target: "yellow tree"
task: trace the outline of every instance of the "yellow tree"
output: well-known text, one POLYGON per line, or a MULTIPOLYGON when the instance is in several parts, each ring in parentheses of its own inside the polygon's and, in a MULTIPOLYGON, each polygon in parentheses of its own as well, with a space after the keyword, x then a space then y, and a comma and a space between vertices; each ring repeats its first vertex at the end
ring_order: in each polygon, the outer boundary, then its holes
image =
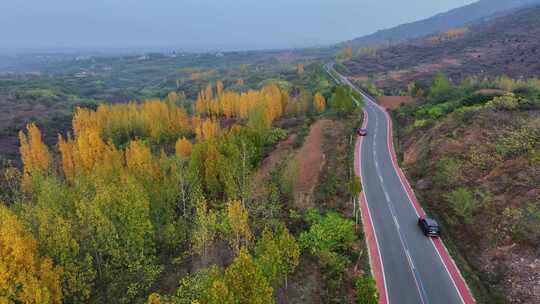
POLYGON ((224 283, 233 299, 234 303, 267 304, 274 303, 273 296, 273 289, 269 284, 262 272, 247 251, 248 250, 242 249, 231 265, 225 270, 224 279, 224 283))
POLYGON ((192 151, 192 145, 191 141, 190 141, 184 137, 180 138, 179 138, 176 143, 175 146, 176 155, 185 157, 190 155, 192 151))
POLYGON ((77 164, 75 146, 74 142, 69 133, 66 140, 60 135, 58 135, 58 148, 60 152, 62 164, 62 168, 65 176, 69 181, 73 181, 76 175, 77 164))
POLYGON ((315 110, 319 113, 325 112, 324 111, 326 107, 326 101, 324 97, 321 93, 320 94, 319 92, 315 94, 314 99, 313 101, 315 110))
POLYGON ((248 213, 246 209, 239 200, 230 201, 227 205, 227 219, 234 236, 231 242, 234 249, 239 252, 241 245, 242 240, 244 241, 244 245, 247 245, 248 243, 253 237, 251 230, 249 226, 249 220, 248 213))
POLYGON ((83 131, 92 129, 99 130, 98 119, 96 114, 93 110, 78 107, 76 110, 72 120, 72 124, 75 136, 79 136, 83 131))
POLYGON ((30 187, 31 179, 32 174, 40 172, 43 173, 47 171, 51 164, 51 156, 46 145, 44 143, 42 139, 41 132, 35 124, 32 123, 27 125, 26 129, 28 134, 26 134, 22 131, 19 132, 21 158, 24 166, 23 185, 27 190, 30 190, 26 187, 30 187))
POLYGON ((224 85, 222 81, 220 80, 219 79, 216 83, 216 92, 219 98, 223 93, 224 91, 224 85))
POLYGON ((60 282, 60 270, 53 266, 52 261, 48 258, 39 257, 36 241, 23 225, 19 222, 14 214, 5 206, 3 202, 0 202, 0 303, 56 304, 62 302, 62 294, 60 282))
POLYGON ((303 75, 305 70, 304 71, 305 67, 304 69, 304 64, 298 64, 297 67, 297 73, 300 77, 301 76, 303 75))
POLYGON ((214 137, 218 134, 219 130, 219 123, 216 121, 212 119, 206 119, 194 130, 198 140, 209 139, 214 137))
POLYGON ((157 161, 154 161, 150 148, 146 145, 140 140, 135 140, 130 142, 130 143, 126 150, 125 154, 126 164, 128 169, 134 172, 146 175, 147 176, 155 177, 155 166, 157 165, 157 161))
POLYGON ((194 104, 194 110, 196 114, 202 115, 206 113, 206 109, 207 107, 206 102, 204 98, 202 93, 199 93, 196 101, 194 104))

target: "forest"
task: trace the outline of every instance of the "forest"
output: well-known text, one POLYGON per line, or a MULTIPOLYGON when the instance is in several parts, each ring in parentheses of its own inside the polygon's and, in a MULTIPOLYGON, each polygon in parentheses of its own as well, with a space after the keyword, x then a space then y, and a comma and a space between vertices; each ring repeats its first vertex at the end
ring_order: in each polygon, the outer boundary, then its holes
MULTIPOLYGON (((328 83, 315 93, 305 88, 284 88, 273 82, 256 89, 238 91, 225 88, 223 82, 217 80, 201 90, 193 103, 187 102, 183 93, 174 91, 163 97, 125 103, 101 104, 94 108, 77 108, 73 115, 70 131, 59 135, 55 146, 47 145, 38 126, 32 122, 19 132, 21 167, 10 165, 3 171, 0 211, 0 301, 7 303, 275 303, 277 291, 285 287, 304 256, 311 256, 321 260, 330 282, 327 288, 341 286, 343 274, 351 264, 350 249, 358 240, 354 222, 339 212, 319 209, 297 212, 290 205, 294 183, 294 167, 273 168, 270 181, 264 184, 262 194, 256 194, 254 176, 266 155, 288 137, 287 121, 314 121, 322 116, 355 117, 350 89, 328 83)), ((374 283, 367 275, 352 283, 360 298, 376 301, 374 283)), ((305 67, 298 65, 298 73, 303 75, 305 67)))

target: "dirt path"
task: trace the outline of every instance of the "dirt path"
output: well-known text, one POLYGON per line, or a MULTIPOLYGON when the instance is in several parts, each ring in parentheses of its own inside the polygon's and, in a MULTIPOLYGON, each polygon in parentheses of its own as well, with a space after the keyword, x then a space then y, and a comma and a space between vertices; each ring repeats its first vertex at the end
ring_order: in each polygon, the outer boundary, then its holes
POLYGON ((313 124, 310 129, 309 135, 307 136, 303 145, 298 152, 295 158, 295 161, 298 168, 298 174, 294 189, 295 195, 295 204, 301 209, 306 209, 314 207, 313 193, 321 171, 325 162, 325 156, 323 152, 324 130, 333 127, 334 123, 333 121, 326 119, 321 119, 313 124))

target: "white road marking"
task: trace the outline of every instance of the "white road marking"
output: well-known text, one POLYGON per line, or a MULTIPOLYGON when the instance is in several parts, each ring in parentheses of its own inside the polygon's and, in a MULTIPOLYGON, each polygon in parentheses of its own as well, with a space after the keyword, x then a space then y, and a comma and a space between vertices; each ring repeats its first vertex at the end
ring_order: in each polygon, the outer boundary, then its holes
POLYGON ((400 229, 399 223, 396 216, 394 214, 393 216, 394 222, 398 230, 400 229))

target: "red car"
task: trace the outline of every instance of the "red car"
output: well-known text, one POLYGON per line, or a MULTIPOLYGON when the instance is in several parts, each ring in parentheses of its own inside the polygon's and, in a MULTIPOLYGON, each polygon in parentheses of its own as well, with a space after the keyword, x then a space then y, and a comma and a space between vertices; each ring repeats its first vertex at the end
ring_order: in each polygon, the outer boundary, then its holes
POLYGON ((358 128, 356 132, 358 136, 367 136, 367 129, 362 128, 358 128))

